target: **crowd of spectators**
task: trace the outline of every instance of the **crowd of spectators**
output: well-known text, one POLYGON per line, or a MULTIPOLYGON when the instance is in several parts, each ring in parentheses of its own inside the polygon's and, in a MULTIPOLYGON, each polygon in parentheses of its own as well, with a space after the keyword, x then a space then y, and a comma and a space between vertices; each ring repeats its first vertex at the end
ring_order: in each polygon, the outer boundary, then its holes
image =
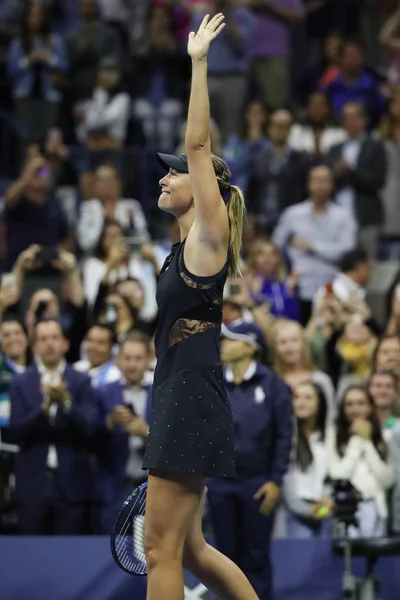
MULTIPOLYGON (((208 58, 213 150, 228 160, 234 182, 244 188, 249 213, 243 243, 243 277, 226 282, 222 314, 227 328, 251 323, 263 338, 261 361, 291 390, 294 424, 290 465, 270 511, 276 510, 276 535, 311 538, 330 534, 334 504, 329 479, 349 479, 362 496, 359 513, 362 535, 377 536, 400 531, 400 287, 392 285, 386 323, 376 318, 368 302, 368 285, 376 267, 382 235, 400 236, 400 66, 400 11, 387 2, 381 13, 380 43, 388 64, 370 62, 362 22, 373 3, 348 0, 164 0, 79 0, 3 0, 0 4, 0 59, 2 112, 19 123, 13 168, 2 199, 2 274, 0 292, 0 450, 2 454, 0 507, 3 528, 14 530, 13 511, 17 506, 18 530, 24 533, 108 533, 115 513, 130 489, 147 477, 140 467, 149 426, 152 376, 155 363, 152 341, 157 323, 156 285, 162 264, 179 235, 175 220, 154 213, 160 171, 148 169, 154 180, 137 186, 143 165, 156 150, 182 151, 190 74, 185 48, 187 33, 196 28, 206 11, 224 11, 227 26, 212 47, 208 58)), ((238 354, 222 353, 225 364, 235 372, 238 354)), ((251 353, 239 359, 249 368, 255 356, 251 353)))

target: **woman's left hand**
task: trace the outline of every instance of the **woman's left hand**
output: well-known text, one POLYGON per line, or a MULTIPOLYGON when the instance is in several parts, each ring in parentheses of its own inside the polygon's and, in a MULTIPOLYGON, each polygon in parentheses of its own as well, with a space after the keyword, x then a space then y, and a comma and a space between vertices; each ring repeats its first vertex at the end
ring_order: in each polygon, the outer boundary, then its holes
POLYGON ((189 35, 188 46, 188 53, 192 59, 199 60, 206 58, 211 43, 220 33, 225 26, 223 22, 225 16, 221 13, 219 13, 210 20, 210 15, 205 16, 196 34, 192 31, 189 35))

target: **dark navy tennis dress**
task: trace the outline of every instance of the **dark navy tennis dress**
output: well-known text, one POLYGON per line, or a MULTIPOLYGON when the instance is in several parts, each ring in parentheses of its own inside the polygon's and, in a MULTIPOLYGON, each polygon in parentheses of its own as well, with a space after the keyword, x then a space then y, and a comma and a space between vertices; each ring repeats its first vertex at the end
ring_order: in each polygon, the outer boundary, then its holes
POLYGON ((217 274, 211 277, 199 277, 192 274, 186 269, 183 257, 185 242, 174 245, 161 270, 157 293, 157 301, 159 308, 159 323, 155 338, 157 362, 154 379, 151 422, 143 468, 214 477, 235 477, 233 419, 223 382, 223 374, 219 349, 219 342, 222 318, 222 296, 228 270, 228 264, 217 274))

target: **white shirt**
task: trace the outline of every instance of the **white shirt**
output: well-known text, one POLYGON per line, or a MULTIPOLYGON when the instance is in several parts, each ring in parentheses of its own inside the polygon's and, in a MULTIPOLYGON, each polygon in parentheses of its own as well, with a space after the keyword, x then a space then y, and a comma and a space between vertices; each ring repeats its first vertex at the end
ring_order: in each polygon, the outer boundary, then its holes
POLYGON ((327 433, 327 451, 328 473, 332 479, 348 479, 356 489, 361 493, 363 500, 374 500, 380 517, 384 519, 388 517, 388 511, 386 499, 386 493, 395 483, 395 471, 390 461, 383 461, 372 442, 355 435, 351 437, 342 457, 338 454, 336 447, 336 428, 330 427, 327 433))
POLYGON ((284 210, 273 233, 272 239, 279 248, 287 253, 293 268, 300 272, 299 285, 299 296, 301 300, 311 301, 319 287, 332 280, 338 272, 338 264, 343 254, 355 248, 357 229, 356 224, 345 209, 331 202, 327 203, 325 212, 319 216, 315 214, 314 205, 310 200, 291 206, 284 210), (291 236, 298 236, 311 242, 314 248, 313 253, 296 248, 290 245, 291 236))
MULTIPOLYGON (((316 142, 314 132, 311 126, 308 125, 294 124, 291 129, 287 144, 293 149, 299 151, 310 153, 316 153, 316 142)), ((326 154, 332 147, 341 143, 347 140, 347 133, 339 127, 328 126, 322 131, 320 142, 320 149, 322 154, 326 154)))
POLYGON ((96 132, 102 132, 121 143, 125 140, 129 120, 131 111, 131 102, 129 94, 122 92, 117 94, 110 99, 109 93, 102 89, 98 88, 94 90, 92 98, 83 104, 84 112, 84 117, 81 123, 77 126, 76 133, 78 138, 81 143, 85 143, 89 134, 96 132))
MULTIPOLYGON (((143 449, 145 445, 145 439, 139 436, 129 435, 129 455, 125 470, 126 476, 136 479, 144 478, 144 471, 142 470, 143 456, 143 449)), ((146 415, 148 392, 145 387, 129 388, 127 387, 123 389, 123 400, 126 405, 132 405, 136 415, 141 417, 146 421, 146 415)), ((124 377, 121 382, 124 383, 124 377)))
MULTIPOLYGON (((256 361, 252 361, 243 377, 243 381, 249 381, 254 375, 256 371, 257 367, 257 363, 256 361)), ((233 382, 234 380, 234 376, 232 368, 230 366, 226 366, 224 373, 224 376, 227 382, 233 382)))
POLYGON ((100 387, 116 381, 119 381, 121 377, 121 372, 115 364, 110 360, 103 364, 96 367, 92 367, 88 360, 81 360, 72 365, 77 371, 86 373, 90 376, 92 385, 94 387, 100 387))
MULTIPOLYGON (((39 358, 36 358, 36 362, 37 368, 41 377, 41 386, 46 385, 56 385, 61 382, 66 366, 65 360, 62 360, 59 364, 56 369, 51 371, 46 368, 39 358)), ((56 447, 50 444, 47 457, 47 468, 54 469, 58 467, 58 460, 56 447)), ((53 403, 50 406, 48 413, 49 420, 52 425, 54 425, 57 413, 58 405, 53 403)))
POLYGON ((298 465, 292 465, 286 477, 285 483, 289 483, 293 491, 300 499, 308 501, 319 501, 326 493, 325 480, 327 476, 327 461, 325 441, 321 440, 320 432, 315 432, 310 435, 308 441, 312 456, 312 461, 306 471, 302 471, 298 465))
MULTIPOLYGON (((87 253, 93 251, 100 240, 105 221, 103 203, 98 199, 93 199, 82 202, 80 210, 80 214, 76 234, 78 243, 81 249, 87 253)), ((146 241, 150 239, 147 226, 147 222, 141 206, 139 202, 133 199, 128 199, 120 198, 116 204, 113 219, 117 221, 125 231, 134 230, 136 236, 146 241)))
MULTIPOLYGON (((156 316, 157 312, 156 293, 157 283, 153 267, 147 262, 142 260, 138 255, 132 254, 130 258, 128 266, 124 266, 111 272, 108 281, 111 284, 124 280, 130 277, 136 278, 142 285, 144 293, 144 306, 139 315, 145 320, 151 320, 156 316)), ((93 257, 86 260, 83 265, 82 269, 84 289, 85 296, 90 306, 93 306, 97 296, 100 283, 104 276, 106 271, 106 266, 104 262, 97 258, 93 257)))
MULTIPOLYGON (((361 149, 363 140, 361 138, 356 140, 348 140, 343 147, 342 158, 349 164, 352 169, 356 167, 361 149)), ((355 194, 353 188, 349 186, 339 191, 336 195, 336 202, 343 207, 355 218, 355 194)))

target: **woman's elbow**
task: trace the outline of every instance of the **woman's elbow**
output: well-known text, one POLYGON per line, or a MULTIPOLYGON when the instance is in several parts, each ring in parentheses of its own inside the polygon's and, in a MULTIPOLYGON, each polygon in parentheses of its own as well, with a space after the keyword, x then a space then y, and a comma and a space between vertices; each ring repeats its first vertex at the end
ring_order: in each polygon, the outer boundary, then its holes
POLYGON ((210 143, 206 142, 201 142, 194 140, 186 139, 185 142, 185 150, 187 155, 190 156, 194 156, 198 155, 199 152, 207 152, 211 153, 210 143))

